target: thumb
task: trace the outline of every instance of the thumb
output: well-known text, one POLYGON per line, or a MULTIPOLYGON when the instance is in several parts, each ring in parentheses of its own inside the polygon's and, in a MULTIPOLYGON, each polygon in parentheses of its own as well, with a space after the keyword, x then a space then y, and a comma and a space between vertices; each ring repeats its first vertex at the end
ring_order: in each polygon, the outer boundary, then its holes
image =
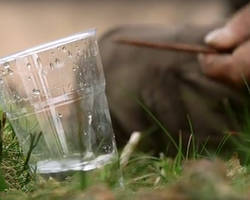
POLYGON ((245 40, 250 37, 250 4, 248 4, 248 5, 236 13, 232 19, 223 27, 215 30, 211 32, 205 37, 205 41, 207 44, 216 48, 223 49, 227 49, 232 48, 243 42, 245 40))

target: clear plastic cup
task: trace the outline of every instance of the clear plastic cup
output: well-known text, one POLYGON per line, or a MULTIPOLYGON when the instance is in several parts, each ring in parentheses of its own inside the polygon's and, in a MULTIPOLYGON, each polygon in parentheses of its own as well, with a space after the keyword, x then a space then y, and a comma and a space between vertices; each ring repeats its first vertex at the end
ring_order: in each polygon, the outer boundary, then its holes
POLYGON ((117 152, 110 117, 108 106, 105 94, 105 81, 97 43, 95 30, 90 30, 85 32, 32 48, 1 59, 0 60, 0 103, 3 109, 7 114, 8 118, 11 123, 23 150, 27 155, 31 152, 30 162, 29 163, 32 169, 42 174, 64 172, 62 171, 81 170, 85 171, 100 167, 110 162, 117 157, 117 152))

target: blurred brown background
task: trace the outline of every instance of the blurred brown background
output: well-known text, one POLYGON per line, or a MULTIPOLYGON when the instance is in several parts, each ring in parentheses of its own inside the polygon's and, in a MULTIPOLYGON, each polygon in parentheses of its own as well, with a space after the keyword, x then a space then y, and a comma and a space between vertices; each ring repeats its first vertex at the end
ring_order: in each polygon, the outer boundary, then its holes
POLYGON ((191 23, 200 24, 209 24, 224 18, 228 11, 228 7, 221 1, 212 0, 208 1, 200 0, 98 0, 80 1, 74 0, 70 1, 50 0, 35 0, 31 1, 20 0, 18 1, 0 1, 0 55, 1 57, 32 46, 62 37, 91 28, 97 28, 99 37, 105 31, 116 25, 122 24, 157 23, 166 26, 172 26, 191 23))

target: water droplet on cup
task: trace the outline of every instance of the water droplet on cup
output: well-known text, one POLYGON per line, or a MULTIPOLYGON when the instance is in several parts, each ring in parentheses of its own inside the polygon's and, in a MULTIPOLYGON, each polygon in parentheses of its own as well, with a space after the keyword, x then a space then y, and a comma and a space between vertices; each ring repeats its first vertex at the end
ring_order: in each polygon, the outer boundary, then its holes
POLYGON ((91 124, 92 124, 92 115, 90 113, 88 116, 88 123, 91 124))
POLYGON ((80 82, 79 85, 81 88, 84 87, 84 83, 80 82))
POLYGON ((3 79, 0 79, 0 84, 3 84, 4 83, 3 79))
POLYGON ((33 88, 32 93, 34 96, 40 95, 40 90, 38 89, 34 89, 33 88))
POLYGON ((31 64, 30 63, 26 63, 28 64, 26 65, 28 69, 31 69, 31 64))
POLYGON ((5 64, 3 65, 5 69, 8 69, 10 66, 8 62, 5 62, 7 63, 3 63, 5 64))
POLYGON ((13 95, 15 96, 13 96, 16 101, 20 101, 21 99, 21 97, 19 95, 15 94, 13 95))
POLYGON ((61 113, 57 113, 57 117, 60 118, 64 117, 63 116, 61 113))
POLYGON ((108 150, 107 146, 103 146, 103 149, 106 154, 107 152, 107 148, 108 150))
POLYGON ((37 57, 37 62, 40 67, 42 65, 40 57, 37 57))
POLYGON ((7 72, 9 75, 13 75, 13 71, 10 69, 9 68, 7 72))
POLYGON ((105 153, 110 153, 112 151, 112 147, 109 145, 105 145, 104 144, 103 149, 105 153))
POLYGON ((6 76, 7 75, 7 71, 5 70, 1 70, 1 72, 2 76, 6 76))
POLYGON ((67 54, 68 56, 68 57, 72 58, 72 53, 68 50, 67 54))
POLYGON ((47 76, 47 71, 43 70, 42 69, 41 73, 43 76, 47 76))
POLYGON ((73 64, 73 69, 72 67, 73 71, 77 71, 78 68, 79 70, 79 66, 75 64, 73 64))
POLYGON ((77 59, 78 58, 80 57, 80 53, 78 51, 76 54, 77 59))
POLYGON ((64 45, 62 48, 63 53, 64 52, 66 52, 66 47, 64 45))
POLYGON ((57 57, 55 60, 55 64, 57 65, 60 64, 60 61, 57 57))
POLYGON ((52 63, 48 64, 50 65, 50 69, 53 70, 54 68, 54 64, 52 63))
POLYGON ((29 81, 32 80, 30 76, 28 78, 29 81))

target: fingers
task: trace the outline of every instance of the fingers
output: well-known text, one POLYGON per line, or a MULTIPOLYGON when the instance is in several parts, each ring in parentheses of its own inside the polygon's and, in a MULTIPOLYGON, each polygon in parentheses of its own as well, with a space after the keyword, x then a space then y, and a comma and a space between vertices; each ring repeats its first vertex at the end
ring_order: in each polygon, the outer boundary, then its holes
POLYGON ((220 54, 200 55, 199 60, 202 67, 203 72, 208 76, 217 80, 232 84, 238 86, 243 84, 245 79, 250 80, 250 22, 250 4, 241 10, 223 27, 219 29, 213 31, 206 36, 205 41, 208 44, 218 49, 230 49, 235 48, 233 54, 226 54, 222 55, 220 54))
POLYGON ((209 33, 205 38, 205 42, 211 46, 212 46, 219 49, 229 49, 235 47, 250 37, 250 4, 247 4, 249 5, 245 7, 238 12, 236 14, 225 26, 219 29, 217 29, 209 33))
POLYGON ((234 54, 225 54, 221 55, 221 54, 199 55, 199 59, 202 69, 203 72, 208 76, 219 81, 225 82, 226 83, 230 83, 236 86, 240 86, 244 84, 244 78, 248 80, 250 79, 250 41, 248 41, 238 47, 233 53, 234 54))
POLYGON ((234 76, 234 67, 233 69, 234 63, 233 62, 232 56, 228 55, 216 55, 210 54, 212 55, 206 55, 200 54, 199 57, 198 56, 202 69, 203 73, 207 75, 209 77, 219 81, 228 83, 229 82, 233 82, 233 83, 237 82, 236 78, 234 76))

